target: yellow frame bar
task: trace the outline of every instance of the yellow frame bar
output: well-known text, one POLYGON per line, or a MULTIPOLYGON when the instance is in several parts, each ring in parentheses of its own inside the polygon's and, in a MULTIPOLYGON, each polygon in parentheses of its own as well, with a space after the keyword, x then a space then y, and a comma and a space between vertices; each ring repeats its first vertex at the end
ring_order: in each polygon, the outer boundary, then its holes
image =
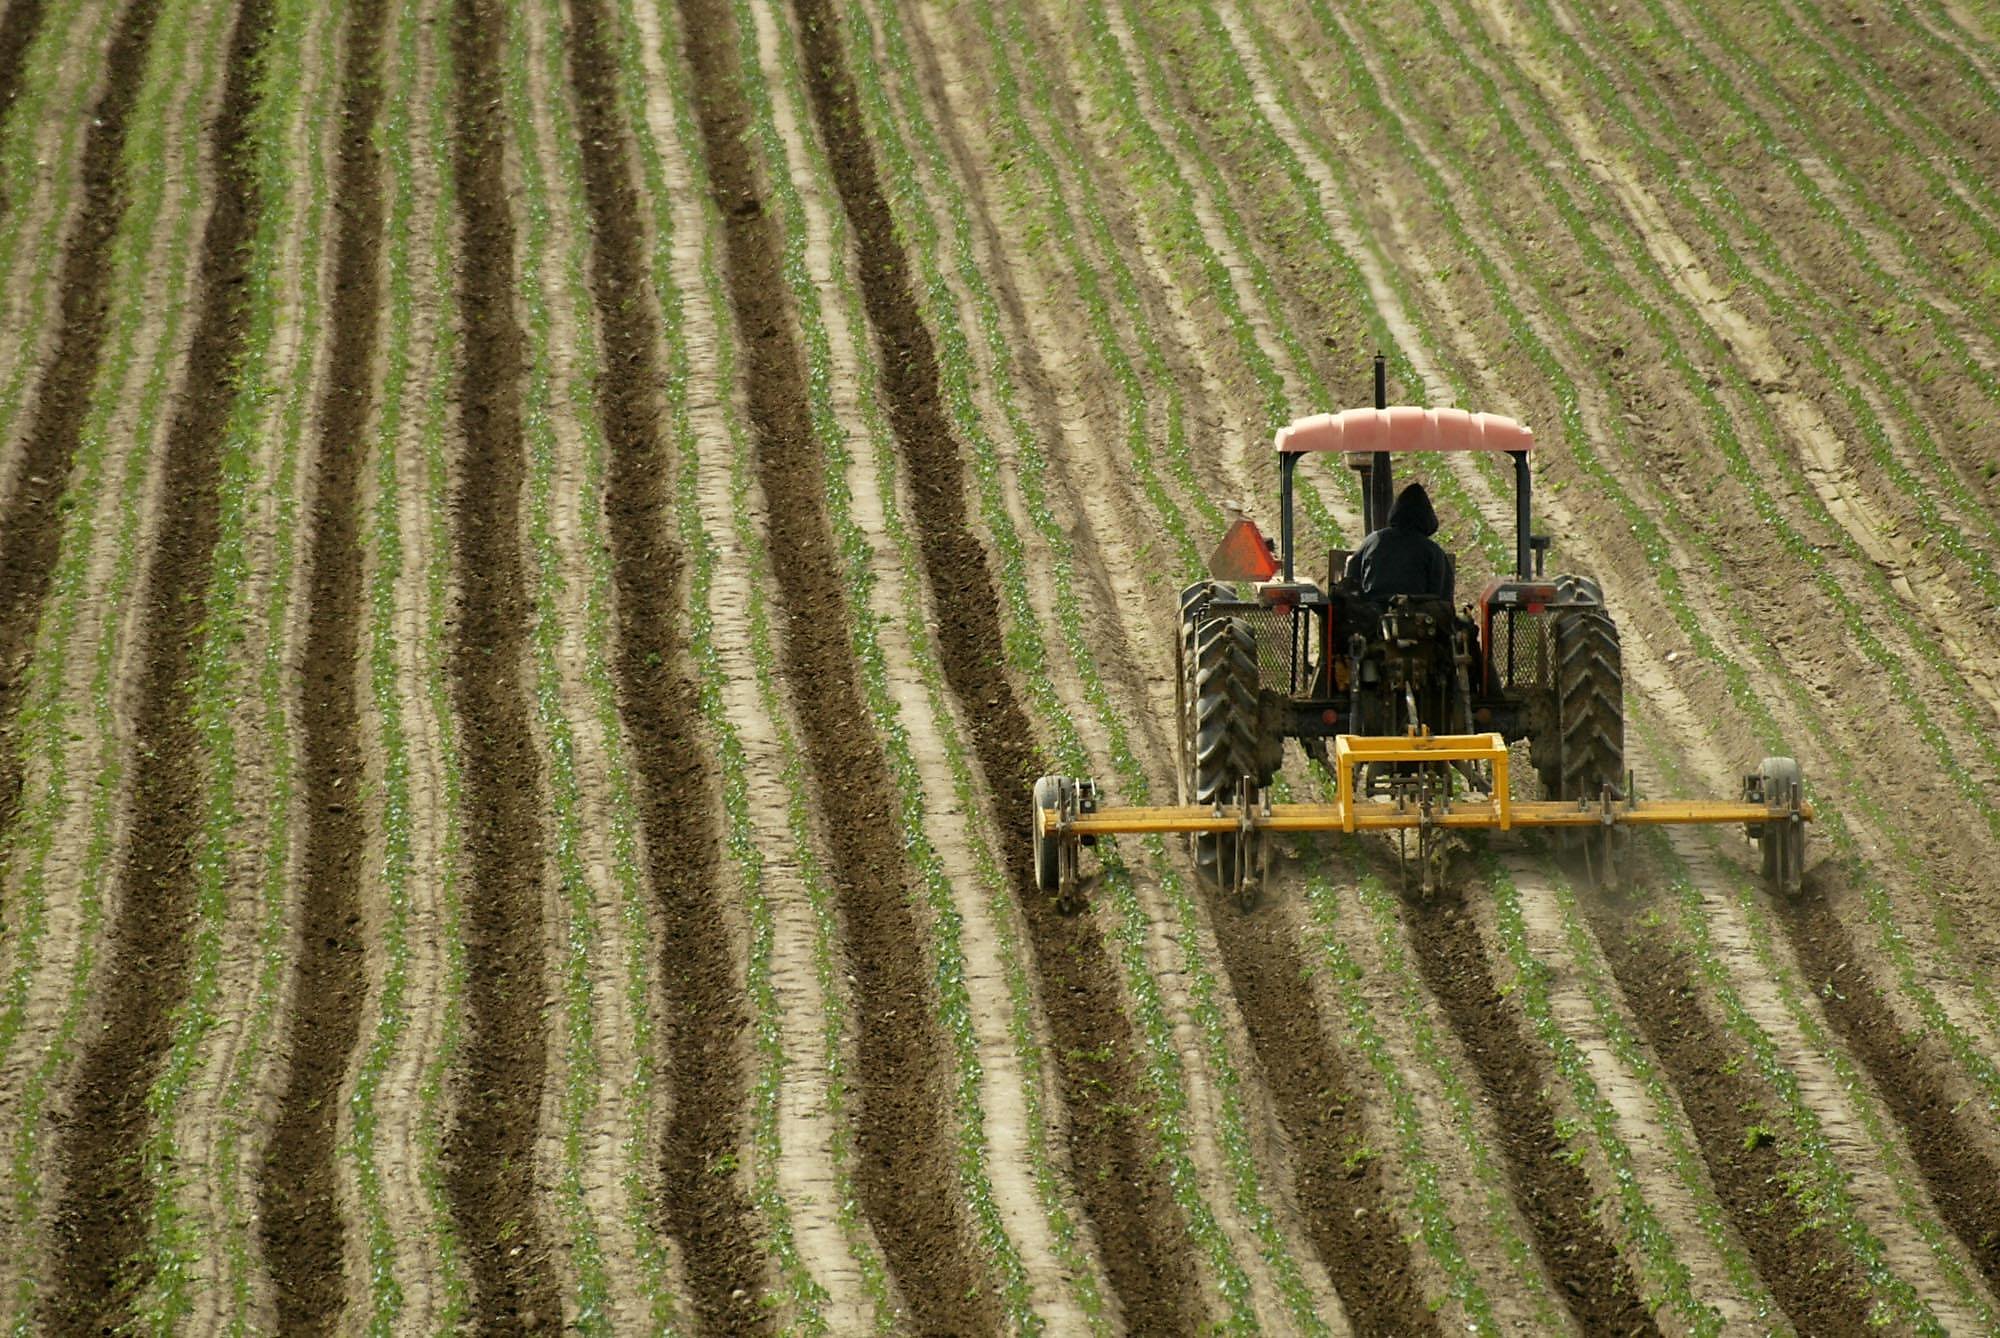
MULTIPOLYGON (((1355 771, 1362 764, 1387 762, 1410 762, 1491 761, 1494 765, 1494 815, 1500 830, 1510 830, 1514 822, 1509 794, 1509 754, 1505 741, 1498 733, 1464 735, 1358 736, 1341 734, 1334 739, 1341 831, 1356 832, 1359 818, 1353 791, 1355 771)), ((1493 826, 1491 821, 1478 825, 1493 826)))
MULTIPOLYGON (((1428 818, 1417 808, 1388 801, 1362 801, 1349 804, 1273 804, 1269 817, 1255 810, 1249 817, 1254 828, 1272 832, 1373 831, 1417 828, 1426 824, 1451 829, 1491 829, 1501 827, 1502 806, 1488 800, 1458 802, 1448 812, 1433 812, 1428 818)), ((1128 833, 1235 832, 1242 826, 1242 815, 1226 807, 1219 817, 1213 809, 1197 805, 1106 808, 1072 818, 1066 831, 1077 836, 1128 833)), ((1790 808, 1737 801, 1640 801, 1614 804, 1610 811, 1614 825, 1654 825, 1764 823, 1789 820, 1790 808)), ((1588 827, 1603 825, 1604 808, 1565 801, 1523 801, 1506 806, 1511 828, 1588 827)), ((1044 836, 1057 836, 1064 830, 1058 810, 1042 809, 1040 816, 1044 836)), ((1813 820, 1813 809, 1808 804, 1800 809, 1803 820, 1813 820)))
MULTIPOLYGON (((1372 831, 1432 827, 1511 830, 1516 827, 1585 827, 1610 825, 1753 824, 1788 821, 1794 812, 1787 804, 1734 801, 1621 801, 1606 805, 1602 800, 1513 802, 1509 795, 1509 753, 1501 734, 1335 737, 1338 790, 1336 804, 1278 804, 1246 814, 1227 805, 1218 808, 1195 805, 1119 807, 1077 814, 1065 825, 1058 809, 1042 808, 1037 816, 1043 836, 1090 836, 1122 833, 1235 832, 1247 821, 1254 829, 1273 832, 1372 831), (1483 800, 1466 799, 1426 813, 1404 801, 1357 800, 1353 791, 1356 768, 1370 762, 1446 762, 1460 760, 1493 762, 1496 797, 1483 800)), ((1808 822, 1815 816, 1810 805, 1801 804, 1797 816, 1808 822)))

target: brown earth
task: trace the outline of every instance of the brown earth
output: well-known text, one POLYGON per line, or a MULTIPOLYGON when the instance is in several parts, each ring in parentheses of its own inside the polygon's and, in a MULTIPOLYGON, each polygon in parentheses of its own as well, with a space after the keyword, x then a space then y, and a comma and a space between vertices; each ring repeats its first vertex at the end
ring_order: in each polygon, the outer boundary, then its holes
POLYGON ((141 1250, 153 1188, 143 1176, 139 1154, 149 1129, 145 1095, 171 1044, 171 1026, 192 951, 194 849, 202 808, 202 780, 191 693, 218 525, 219 456, 235 383, 230 369, 247 328, 245 264, 257 209, 257 185, 245 154, 256 64, 272 20, 268 0, 244 0, 237 11, 222 106, 210 132, 217 196, 203 236, 196 322, 180 407, 167 434, 160 544, 148 565, 140 638, 146 659, 138 691, 130 821, 98 1002, 103 1028, 87 1041, 69 1092, 58 1158, 64 1187, 51 1228, 56 1252, 44 1318, 51 1326, 72 1329, 122 1323, 133 1290, 145 1281, 141 1250))
POLYGON ((1867 1068, 1883 1101, 1901 1127, 1938 1211, 1990 1285, 2000 1287, 2000 1168, 1991 1155, 1991 1131, 1977 1128, 1978 1098, 1949 1076, 1954 1063, 1935 1033, 1911 1033, 1900 1022, 1833 909, 1834 886, 1844 872, 1831 861, 1810 872, 1805 897, 1785 910, 1783 921, 1811 988, 1847 1049, 1867 1068))
POLYGON ((445 1142, 446 1188, 471 1269, 479 1326, 494 1331, 553 1329, 563 1315, 533 1159, 548 1059, 544 969, 543 882, 547 830, 524 675, 530 614, 518 534, 525 459, 521 397, 525 343, 514 301, 515 243, 499 70, 502 14, 483 0, 458 0, 451 18, 457 99, 453 162, 460 213, 460 302, 465 360, 457 393, 462 450, 455 495, 458 616, 450 632, 449 669, 455 706, 461 715, 468 865, 464 918, 467 942, 466 1039, 455 1091, 455 1114, 445 1142))

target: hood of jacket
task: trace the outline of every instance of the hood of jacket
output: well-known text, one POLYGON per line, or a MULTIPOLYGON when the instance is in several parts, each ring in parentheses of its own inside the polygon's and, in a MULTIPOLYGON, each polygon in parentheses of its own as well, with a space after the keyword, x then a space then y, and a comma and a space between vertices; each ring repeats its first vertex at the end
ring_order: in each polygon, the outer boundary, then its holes
POLYGON ((1439 527, 1439 522, 1426 490, 1421 483, 1412 483, 1401 491, 1392 506, 1387 519, 1388 527, 1416 532, 1427 537, 1433 535, 1439 527))

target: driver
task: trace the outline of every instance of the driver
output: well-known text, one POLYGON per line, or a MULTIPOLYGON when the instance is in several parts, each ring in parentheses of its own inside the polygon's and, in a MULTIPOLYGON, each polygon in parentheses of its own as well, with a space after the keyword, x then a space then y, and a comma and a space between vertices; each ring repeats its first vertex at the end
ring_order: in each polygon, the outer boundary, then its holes
POLYGON ((1451 601, 1454 594, 1454 570, 1451 558, 1431 537, 1438 529, 1438 519, 1423 484, 1413 482, 1404 488, 1394 502, 1384 526, 1368 535, 1348 561, 1347 576, 1356 582, 1365 597, 1382 602, 1395 595, 1428 596, 1451 601))

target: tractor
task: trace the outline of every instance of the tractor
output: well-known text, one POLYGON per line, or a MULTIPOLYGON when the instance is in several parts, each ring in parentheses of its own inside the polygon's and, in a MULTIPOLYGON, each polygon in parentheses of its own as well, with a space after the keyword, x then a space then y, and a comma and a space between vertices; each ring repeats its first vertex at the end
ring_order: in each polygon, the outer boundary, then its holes
POLYGON ((1093 782, 1049 775, 1035 785, 1035 855, 1041 885, 1074 902, 1075 845, 1113 831, 1178 831, 1187 834, 1199 874, 1253 906, 1264 878, 1268 831, 1393 830, 1407 871, 1413 831, 1422 890, 1433 891, 1443 875, 1449 832, 1470 828, 1554 827, 1600 881, 1613 875, 1622 835, 1634 823, 1742 822, 1761 846, 1765 873, 1781 891, 1796 892, 1802 873, 1807 806, 1796 762, 1769 757, 1745 780, 1741 803, 1640 803, 1625 765, 1620 635, 1598 582, 1584 575, 1543 573, 1548 538, 1532 533, 1531 430, 1509 417, 1460 410, 1386 405, 1384 362, 1376 359, 1376 407, 1303 417, 1277 433, 1280 539, 1270 543, 1248 517, 1235 520, 1210 560, 1210 576, 1180 592, 1177 661, 1178 808, 1104 809, 1093 782), (1346 549, 1330 552, 1324 581, 1299 576, 1294 517, 1295 472, 1306 455, 1338 454, 1359 474, 1365 529, 1381 529, 1391 509, 1396 453, 1494 451, 1511 459, 1515 486, 1515 571, 1489 579, 1463 608, 1436 594, 1371 594, 1346 549), (1338 803, 1272 805, 1268 790, 1283 764, 1286 739, 1335 772, 1338 803), (1523 803, 1511 798, 1508 745, 1526 740, 1539 798, 1523 803))

